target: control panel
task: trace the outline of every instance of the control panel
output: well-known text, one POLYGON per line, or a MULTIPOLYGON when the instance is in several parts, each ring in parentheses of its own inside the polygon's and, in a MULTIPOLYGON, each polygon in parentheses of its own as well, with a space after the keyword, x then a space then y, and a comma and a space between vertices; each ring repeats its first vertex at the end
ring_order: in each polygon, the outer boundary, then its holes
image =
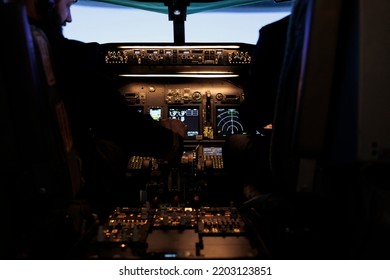
POLYGON ((190 44, 181 46, 169 45, 144 45, 140 46, 127 44, 116 44, 115 46, 111 45, 107 45, 107 49, 104 56, 105 63, 110 64, 148 65, 154 64, 161 65, 224 65, 249 64, 251 61, 251 57, 249 53, 250 46, 247 44, 245 49, 242 44, 232 44, 218 45, 212 44, 208 45, 200 44, 190 44))
POLYGON ((133 155, 128 161, 128 176, 132 190, 139 191, 139 207, 119 207, 112 211, 105 222, 100 225, 94 245, 90 252, 90 258, 121 258, 125 259, 154 258, 206 259, 211 258, 255 258, 261 255, 236 205, 237 197, 237 186, 233 186, 225 172, 222 151, 224 143, 228 136, 235 134, 246 134, 245 128, 240 117, 240 107, 245 98, 243 86, 251 60, 251 45, 239 44, 208 45, 200 44, 189 44, 182 46, 163 44, 138 45, 134 44, 107 44, 103 62, 117 78, 120 92, 129 108, 141 114, 148 114, 156 121, 169 118, 181 120, 187 126, 187 134, 184 140, 184 150, 179 164, 172 166, 160 159, 133 155))
POLYGON ((91 248, 90 258, 102 258, 113 257, 133 259, 134 258, 186 258, 190 259, 219 258, 256 258, 259 254, 259 249, 251 241, 244 222, 237 208, 231 207, 202 207, 198 208, 184 207, 171 207, 162 206, 158 209, 118 207, 109 215, 108 220, 101 225, 91 248), (235 248, 239 246, 240 250, 229 250, 229 247, 235 248), (222 246, 223 252, 220 252, 222 246))
MULTIPOLYGON (((144 44, 112 43, 103 45, 104 52, 103 60, 109 72, 118 77, 119 90, 125 99, 129 107, 141 113, 148 114, 157 121, 163 118, 179 119, 188 126, 186 142, 197 141, 222 140, 232 134, 246 134, 245 129, 240 119, 239 112, 240 105, 245 99, 243 85, 249 72, 253 45, 238 43, 211 44, 191 43, 183 45, 174 45, 165 43, 157 44, 144 44)), ((216 160, 214 166, 219 166, 216 160)))
POLYGON ((179 206, 182 205, 199 206, 205 203, 217 203, 226 198, 226 191, 219 189, 224 185, 228 187, 224 180, 228 180, 225 173, 221 146, 204 146, 199 144, 194 149, 190 147, 183 152, 181 159, 178 165, 173 168, 162 160, 150 157, 135 156, 131 156, 128 162, 127 176, 131 179, 138 179, 136 183, 132 181, 132 189, 138 188, 140 195, 140 202, 148 204, 154 207, 159 207, 160 204, 166 204, 179 206))
POLYGON ((178 119, 186 125, 187 131, 184 140, 184 151, 179 165, 174 169, 165 168, 164 163, 155 158, 133 155, 128 162, 128 177, 145 179, 133 183, 141 192, 141 202, 149 202, 155 207, 162 202, 178 205, 185 203, 198 206, 203 203, 220 201, 229 202, 227 190, 230 186, 226 175, 222 152, 222 148, 229 135, 247 133, 240 115, 240 106, 245 101, 244 86, 249 70, 253 45, 229 43, 223 44, 204 44, 198 43, 181 45, 163 44, 139 44, 116 43, 103 45, 105 51, 103 61, 109 72, 115 76, 118 82, 118 89, 130 109, 142 114, 147 114, 157 121, 164 119, 178 119))

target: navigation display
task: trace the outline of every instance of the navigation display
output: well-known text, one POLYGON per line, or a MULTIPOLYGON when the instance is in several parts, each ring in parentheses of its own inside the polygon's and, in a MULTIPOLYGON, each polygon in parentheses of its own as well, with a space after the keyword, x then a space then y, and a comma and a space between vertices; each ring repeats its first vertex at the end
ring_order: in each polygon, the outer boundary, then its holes
POLYGON ((234 134, 245 134, 244 128, 240 120, 239 115, 238 107, 228 106, 220 106, 216 107, 216 135, 219 136, 226 136, 234 134))

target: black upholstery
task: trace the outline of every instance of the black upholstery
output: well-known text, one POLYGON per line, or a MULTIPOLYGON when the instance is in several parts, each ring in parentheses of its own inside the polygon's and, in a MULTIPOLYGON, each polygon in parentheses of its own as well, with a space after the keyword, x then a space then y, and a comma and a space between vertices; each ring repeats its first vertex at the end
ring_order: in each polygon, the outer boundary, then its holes
POLYGON ((342 2, 337 0, 333 1, 311 0, 297 0, 294 4, 290 19, 285 55, 280 78, 271 139, 270 156, 271 168, 280 193, 273 193, 267 200, 253 201, 243 206, 250 216, 258 218, 259 229, 263 234, 271 253, 271 258, 322 258, 345 257, 345 251, 332 251, 338 244, 344 231, 338 232, 331 230, 338 227, 345 212, 332 203, 334 198, 324 194, 322 187, 327 179, 321 177, 329 148, 327 142, 328 132, 334 96, 334 75, 337 66, 336 61, 339 48, 339 34, 342 2), (327 208, 328 203, 336 208, 327 208))
POLYGON ((62 133, 67 124, 66 113, 62 105, 60 94, 56 88, 54 74, 51 81, 47 79, 45 69, 50 61, 50 55, 42 56, 49 47, 47 42, 43 37, 33 33, 27 19, 25 7, 17 3, 0 4, 1 54, 0 82, 1 92, 1 120, 0 155, 1 207, 2 223, 8 227, 1 233, 6 235, 0 242, 2 258, 43 258, 63 256, 63 250, 69 250, 70 239, 74 237, 78 221, 72 219, 71 209, 81 185, 81 172, 77 154, 73 147, 66 144, 66 137, 72 137, 62 133), (63 236, 64 243, 57 247, 52 246, 51 242, 63 236))
MULTIPOLYGON (((378 6, 373 7, 369 1, 311 0, 296 0, 292 13, 284 66, 281 75, 271 142, 271 160, 273 172, 281 188, 288 193, 311 193, 323 202, 324 208, 316 213, 317 217, 322 220, 321 237, 330 244, 324 257, 340 259, 344 258, 375 259, 388 258, 388 251, 390 244, 385 236, 390 228, 388 220, 389 204, 388 176, 390 168, 389 159, 377 150, 377 143, 382 142, 384 152, 389 145, 388 138, 383 132, 387 127, 388 113, 383 110, 385 104, 389 105, 389 99, 384 91, 380 94, 381 89, 388 89, 388 78, 383 78, 383 73, 388 73, 388 52, 382 47, 389 44, 388 36, 384 36, 388 27, 388 18, 382 11, 389 7, 388 1, 379 1, 378 6), (365 137, 373 141, 363 148, 365 137), (369 128, 371 133, 362 130, 363 127, 369 128), (369 65, 376 61, 375 67, 369 65), (365 113, 371 110, 371 116, 365 113), (369 155, 363 155, 367 150, 369 155)), ((306 211, 311 212, 315 209, 307 206, 306 211)))

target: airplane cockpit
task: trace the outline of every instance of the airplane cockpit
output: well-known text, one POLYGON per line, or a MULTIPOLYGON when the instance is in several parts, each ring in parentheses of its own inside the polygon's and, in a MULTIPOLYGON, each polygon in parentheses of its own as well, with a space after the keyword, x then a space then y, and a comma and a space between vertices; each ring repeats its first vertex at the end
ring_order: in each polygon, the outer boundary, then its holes
MULTIPOLYGON (((1 5, 1 30, 4 35, 1 44, 1 105, 3 134, 1 142, 2 163, 1 178, 3 233, 1 259, 317 259, 375 259, 388 257, 389 209, 388 198, 390 133, 385 123, 390 120, 387 111, 390 100, 384 92, 389 85, 389 57, 382 47, 390 43, 384 29, 375 19, 381 17, 384 26, 389 26, 389 19, 382 14, 390 5, 385 1, 378 1, 382 9, 369 5, 368 1, 312 0, 205 1, 195 0, 138 1, 122 0, 79 0, 76 5, 112 4, 120 6, 122 10, 147 10, 163 14, 172 25, 172 41, 154 41, 153 34, 147 33, 145 41, 122 40, 100 43, 99 65, 111 78, 129 110, 135 113, 149 115, 156 122, 166 119, 175 119, 184 123, 187 130, 182 144, 183 153, 175 165, 156 157, 133 154, 126 158, 120 182, 114 179, 101 182, 97 202, 83 195, 82 182, 75 183, 79 161, 67 135, 66 110, 53 80, 47 71, 48 63, 37 63, 46 53, 42 40, 34 41, 34 30, 29 30, 26 12, 18 1, 4 1, 1 5), (186 20, 188 15, 230 7, 230 13, 240 13, 242 9, 267 13, 273 10, 291 16, 273 121, 255 136, 265 138, 275 190, 248 197, 243 193, 245 182, 240 182, 240 173, 226 169, 225 145, 230 136, 251 134, 241 117, 258 33, 253 34, 253 42, 209 40, 192 42, 187 40, 186 20), (45 87, 38 76, 42 66, 45 71, 45 87), (48 114, 57 120, 49 121, 48 114)), ((272 184, 263 170, 256 170, 256 177, 265 184, 272 184)), ((211 27, 199 33, 214 32, 211 27)))

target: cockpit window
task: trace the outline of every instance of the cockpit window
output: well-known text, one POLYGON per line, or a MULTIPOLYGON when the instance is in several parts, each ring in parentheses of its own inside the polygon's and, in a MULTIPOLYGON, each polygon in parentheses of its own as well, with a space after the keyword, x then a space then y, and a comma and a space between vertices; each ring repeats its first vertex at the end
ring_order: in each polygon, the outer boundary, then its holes
MULTIPOLYGON (((66 37, 87 42, 95 41, 100 43, 119 42, 173 42, 173 22, 168 19, 167 8, 160 2, 159 10, 145 9, 144 7, 117 5, 93 1, 82 0, 72 7, 73 22, 64 28, 64 33, 66 37)), ((269 0, 270 4, 261 3, 265 1, 253 4, 234 6, 233 2, 245 3, 255 1, 217 1, 219 6, 206 6, 196 9, 198 3, 191 3, 188 9, 185 24, 185 41, 190 43, 194 42, 238 42, 255 44, 258 38, 258 31, 262 26, 275 21, 285 16, 291 12, 291 1, 277 4, 269 0)), ((137 4, 143 1, 125 1, 137 4)), ((114 2, 110 0, 105 2, 114 2)))

